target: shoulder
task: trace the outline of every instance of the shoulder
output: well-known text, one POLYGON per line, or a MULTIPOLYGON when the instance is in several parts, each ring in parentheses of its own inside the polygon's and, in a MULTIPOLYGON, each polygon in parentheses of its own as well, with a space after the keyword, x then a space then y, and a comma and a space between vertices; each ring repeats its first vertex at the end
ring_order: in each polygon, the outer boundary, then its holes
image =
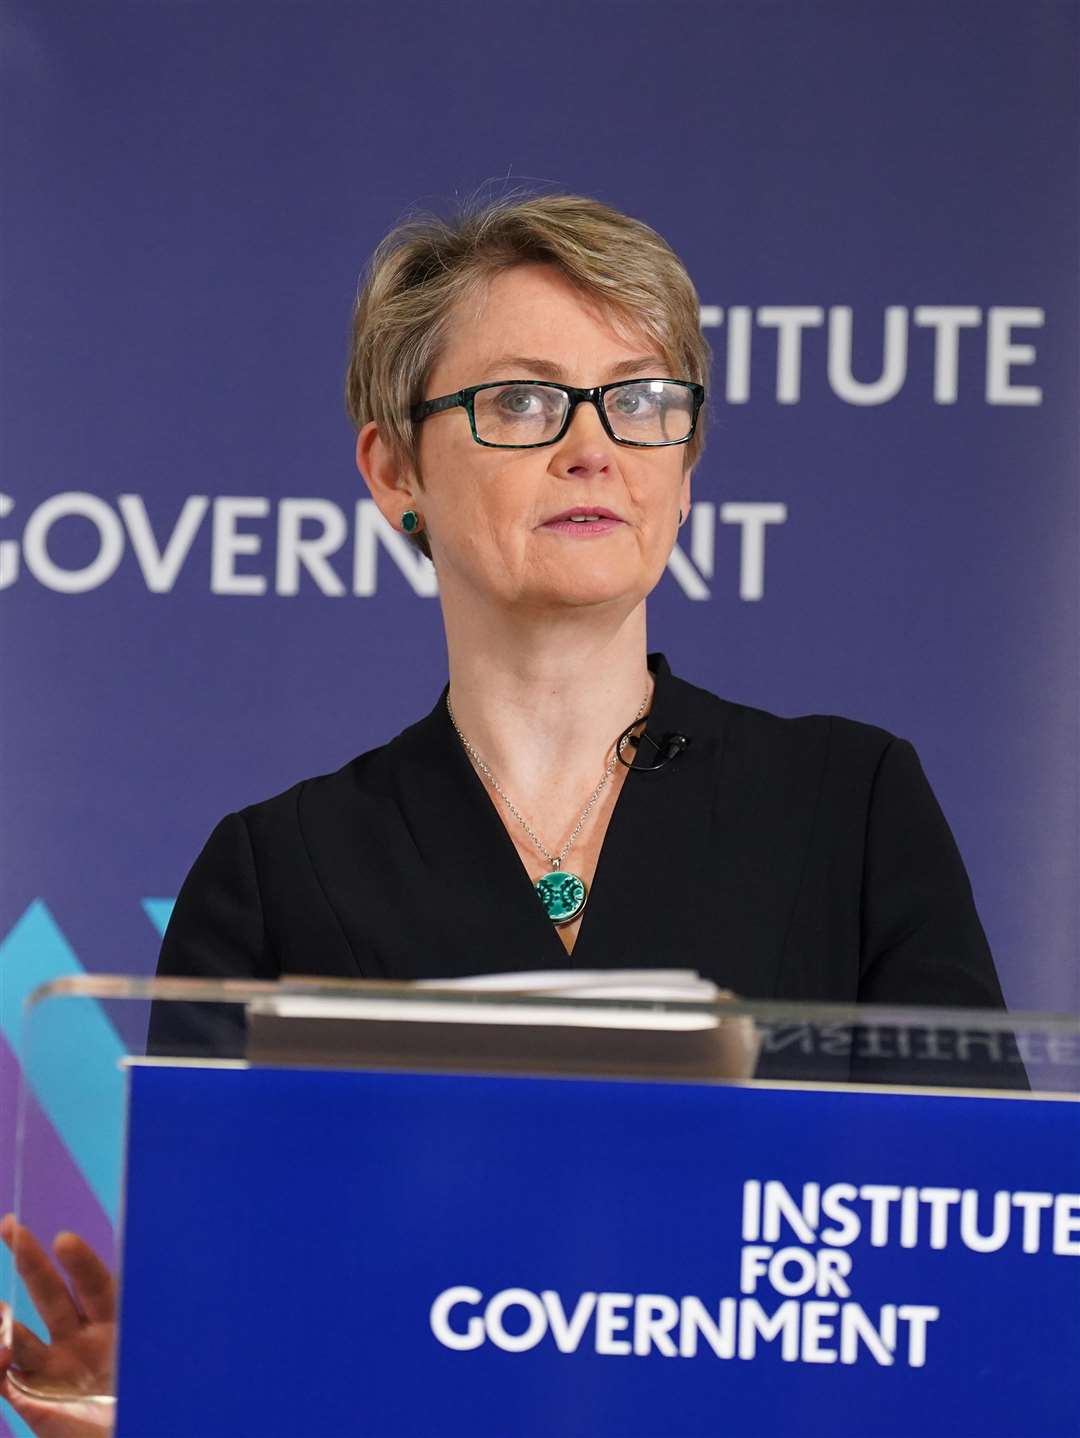
POLYGON ((398 803, 398 773, 402 758, 424 756, 431 747, 430 734, 433 716, 429 715, 386 742, 352 758, 335 770, 307 777, 264 799, 245 806, 237 812, 255 843, 302 831, 313 823, 324 824, 347 816, 354 824, 358 815, 374 814, 398 803))
POLYGON ((872 781, 885 756, 901 750, 912 752, 909 743, 882 727, 839 715, 824 713, 784 716, 759 707, 731 701, 673 676, 671 682, 688 727, 694 723, 720 747, 727 762, 763 769, 811 767, 829 778, 872 781))
POLYGON ((296 828, 313 809, 333 808, 343 802, 377 801, 380 794, 386 792, 389 785, 387 755, 390 745, 383 745, 354 757, 336 770, 306 777, 275 794, 242 807, 237 814, 254 837, 296 828))

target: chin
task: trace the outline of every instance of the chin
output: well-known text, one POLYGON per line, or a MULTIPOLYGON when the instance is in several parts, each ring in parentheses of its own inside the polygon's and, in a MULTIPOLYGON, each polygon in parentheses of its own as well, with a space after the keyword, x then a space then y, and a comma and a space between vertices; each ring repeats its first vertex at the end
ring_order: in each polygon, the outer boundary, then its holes
POLYGON ((584 574, 577 576, 567 575, 534 588, 524 596, 530 604, 543 609, 576 608, 585 609, 598 606, 613 606, 631 610, 644 599, 649 590, 639 582, 628 582, 627 577, 606 576, 602 574, 584 574))

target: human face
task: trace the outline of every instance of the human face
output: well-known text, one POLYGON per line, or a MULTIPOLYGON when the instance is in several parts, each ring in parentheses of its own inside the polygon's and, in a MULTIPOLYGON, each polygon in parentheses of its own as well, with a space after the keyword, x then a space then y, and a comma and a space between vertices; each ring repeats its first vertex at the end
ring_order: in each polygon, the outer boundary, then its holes
MULTIPOLYGON (((429 537, 443 593, 465 590, 499 604, 541 609, 595 605, 634 608, 658 582, 676 535, 679 511, 690 508, 684 446, 641 449, 618 444, 607 435, 593 405, 580 404, 563 439, 543 448, 514 450, 486 448, 473 441, 465 411, 459 407, 429 417, 420 430, 418 458, 424 489, 415 494, 429 537), (565 519, 566 514, 600 509, 609 517, 584 523, 565 519)), ((549 379, 585 388, 623 378, 667 375, 670 367, 647 336, 626 329, 582 296, 554 267, 530 263, 501 272, 451 316, 448 341, 425 386, 427 398, 486 381, 517 378, 549 379)))

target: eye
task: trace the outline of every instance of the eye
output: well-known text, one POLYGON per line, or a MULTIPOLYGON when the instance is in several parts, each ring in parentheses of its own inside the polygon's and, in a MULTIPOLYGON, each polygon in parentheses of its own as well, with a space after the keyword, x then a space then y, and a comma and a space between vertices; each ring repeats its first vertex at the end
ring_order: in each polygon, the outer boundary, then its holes
POLYGON ((664 406, 664 397, 662 387, 653 388, 645 384, 627 386, 615 391, 610 400, 613 408, 622 416, 634 418, 653 415, 664 406))
POLYGON ((508 388, 498 393, 497 400, 498 406, 503 413, 513 417, 527 417, 542 414, 548 406, 546 392, 531 387, 521 386, 508 388))

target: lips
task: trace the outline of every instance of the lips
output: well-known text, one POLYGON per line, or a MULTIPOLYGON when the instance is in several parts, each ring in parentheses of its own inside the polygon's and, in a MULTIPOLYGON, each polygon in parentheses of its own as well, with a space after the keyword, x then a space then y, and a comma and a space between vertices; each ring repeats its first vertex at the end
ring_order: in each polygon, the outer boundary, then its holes
POLYGON ((565 510, 545 521, 545 525, 571 523, 584 526, 601 521, 621 522, 620 517, 609 509, 603 507, 589 506, 581 506, 565 510))

